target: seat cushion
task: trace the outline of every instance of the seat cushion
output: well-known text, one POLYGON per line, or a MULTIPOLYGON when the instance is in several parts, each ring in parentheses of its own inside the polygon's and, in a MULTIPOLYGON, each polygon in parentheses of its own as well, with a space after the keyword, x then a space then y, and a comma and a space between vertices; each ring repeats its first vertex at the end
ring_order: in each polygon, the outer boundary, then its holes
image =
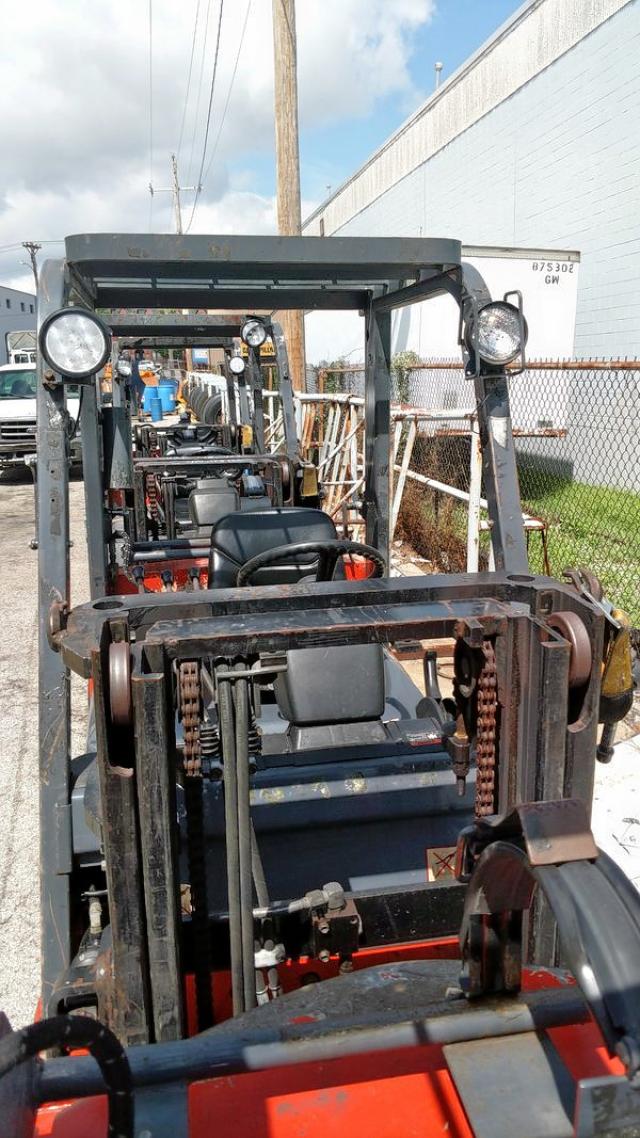
MULTIPOLYGON (((215 525, 212 535, 209 569, 209 588, 235 587, 238 569, 252 558, 265 551, 296 543, 329 540, 335 540, 337 535, 334 523, 328 515, 319 510, 301 507, 285 507, 245 512, 230 513, 215 525)), ((276 584, 293 583, 315 571, 317 560, 312 554, 258 571, 252 584, 276 584)))

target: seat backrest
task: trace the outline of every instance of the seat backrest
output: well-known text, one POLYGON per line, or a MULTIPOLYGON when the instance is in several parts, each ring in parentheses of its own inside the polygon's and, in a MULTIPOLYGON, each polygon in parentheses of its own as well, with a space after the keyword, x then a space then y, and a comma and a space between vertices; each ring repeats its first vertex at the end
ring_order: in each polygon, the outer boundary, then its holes
MULTIPOLYGON (((317 509, 301 507, 284 507, 248 512, 230 513, 215 525, 213 530, 209 564, 209 588, 226 588, 235 587, 238 569, 255 556, 268 550, 301 542, 335 540, 337 536, 334 522, 328 515, 317 509)), ((293 583, 314 572, 318 561, 312 554, 305 557, 292 558, 287 562, 258 571, 252 584, 278 584, 293 583)))
POLYGON ((218 479, 204 480, 199 480, 195 489, 191 491, 188 501, 189 516, 194 525, 200 527, 206 526, 213 527, 224 517, 240 509, 240 497, 235 487, 230 485, 226 480, 218 479))
POLYGON ((366 644, 289 650, 286 654, 287 671, 278 675, 273 686, 279 708, 285 718, 294 726, 303 727, 376 720, 382 717, 385 706, 384 661, 382 645, 377 644, 366 644))

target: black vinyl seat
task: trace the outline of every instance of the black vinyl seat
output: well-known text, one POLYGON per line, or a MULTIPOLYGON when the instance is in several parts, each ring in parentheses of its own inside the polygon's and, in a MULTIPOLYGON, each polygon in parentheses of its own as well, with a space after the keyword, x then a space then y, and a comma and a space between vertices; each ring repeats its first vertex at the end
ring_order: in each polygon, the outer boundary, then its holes
POLYGON ((240 510, 240 496, 236 488, 223 479, 203 479, 198 481, 194 490, 189 494, 188 505, 190 519, 194 526, 201 528, 207 527, 211 529, 225 516, 240 510))
MULTIPOLYGON (((325 724, 380 723, 379 732, 383 735, 381 720, 385 705, 384 656, 380 644, 290 650, 287 654, 287 671, 278 677, 274 686, 277 702, 296 738, 311 734, 313 728, 325 724)), ((301 507, 285 507, 251 513, 231 513, 224 518, 213 528, 209 568, 209 588, 234 587, 239 568, 258 554, 283 546, 306 542, 336 540, 337 532, 333 520, 320 510, 301 507)), ((258 585, 294 583, 316 572, 317 558, 312 554, 258 570, 252 583, 258 585)), ((359 739, 363 733, 361 727, 355 736, 359 739)), ((369 741, 369 734, 365 732, 365 741, 369 741)))
MULTIPOLYGON (((280 507, 271 509, 227 514, 213 529, 209 568, 210 587, 225 588, 235 587, 238 569, 259 554, 283 546, 314 541, 335 540, 337 536, 334 522, 328 515, 317 509, 302 507, 280 507)), ((257 572, 251 584, 264 585, 294 583, 309 575, 314 575, 318 558, 314 555, 293 557, 290 562, 271 566, 257 572)))
POLYGON ((241 496, 237 488, 225 479, 199 479, 189 495, 188 506, 191 524, 196 528, 201 536, 211 533, 214 526, 228 515, 240 511, 244 512, 263 511, 271 508, 271 503, 268 495, 241 496))

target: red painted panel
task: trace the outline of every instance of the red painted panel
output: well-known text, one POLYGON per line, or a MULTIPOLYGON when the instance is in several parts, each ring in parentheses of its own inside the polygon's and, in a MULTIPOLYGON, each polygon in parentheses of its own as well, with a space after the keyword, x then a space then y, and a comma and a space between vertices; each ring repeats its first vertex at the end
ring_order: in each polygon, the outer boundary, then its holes
POLYGON ((436 1134, 452 1138, 472 1138, 472 1133, 443 1059, 440 1047, 422 1047, 407 1051, 398 1051, 213 1080, 192 1084, 189 1095, 190 1138, 209 1138, 215 1118, 215 1132, 221 1138, 346 1138, 435 1138, 436 1134))
MULTIPOLYGON (((354 971, 381 964, 420 959, 455 959, 459 956, 458 937, 446 937, 434 940, 408 944, 377 947, 360 950, 353 958, 354 971)), ((322 981, 339 975, 339 958, 335 955, 326 964, 317 960, 303 957, 296 960, 289 960, 279 966, 278 972, 283 991, 288 992, 298 989, 310 974, 322 981)), ((214 973, 212 980, 212 990, 216 1022, 222 1022, 232 1016, 231 980, 229 971, 214 973)), ((187 1018, 187 1033, 192 1036, 196 1031, 195 989, 193 973, 185 976, 185 995, 187 1018)))

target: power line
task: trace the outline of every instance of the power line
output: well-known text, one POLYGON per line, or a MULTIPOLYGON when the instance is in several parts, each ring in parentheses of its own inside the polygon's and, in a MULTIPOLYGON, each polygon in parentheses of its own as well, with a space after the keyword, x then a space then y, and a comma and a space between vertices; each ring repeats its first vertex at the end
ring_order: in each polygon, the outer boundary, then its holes
POLYGON ((149 229, 151 232, 152 227, 153 211, 153 34, 153 19, 152 6, 153 0, 149 0, 148 7, 149 58, 149 186, 150 196, 149 219, 149 229))
POLYGON ((206 182, 216 154, 222 131, 226 117, 235 80, 240 57, 243 45, 253 0, 248 0, 240 39, 236 55, 234 66, 220 123, 209 162, 206 169, 203 181, 206 182))
POLYGON ((33 241, 22 241, 22 247, 26 249, 29 255, 30 261, 35 283, 36 291, 37 293, 38 286, 37 253, 41 250, 42 246, 40 243, 33 241))
POLYGON ((193 222, 198 202, 198 198, 202 188, 202 178, 207 149, 211 117, 218 63, 224 0, 220 0, 220 4, 217 29, 216 43, 212 76, 211 80, 205 134, 199 171, 196 181, 196 192, 193 204, 191 216, 186 232, 188 233, 193 222))
POLYGON ((200 103, 205 60, 208 35, 211 0, 207 0, 204 35, 197 94, 190 153, 187 175, 187 181, 190 181, 197 129, 200 103))
MULTIPOLYGON (((18 250, 23 246, 24 242, 17 242, 9 244, 0 247, 0 253, 18 250)), ((64 239, 45 239, 36 243, 41 246, 48 245, 56 245, 64 243, 64 239)))
POLYGON ((190 59, 186 91, 181 123, 179 140, 177 150, 177 156, 179 160, 183 138, 187 108, 189 99, 193 64, 201 0, 197 0, 197 4, 195 16, 190 59))

